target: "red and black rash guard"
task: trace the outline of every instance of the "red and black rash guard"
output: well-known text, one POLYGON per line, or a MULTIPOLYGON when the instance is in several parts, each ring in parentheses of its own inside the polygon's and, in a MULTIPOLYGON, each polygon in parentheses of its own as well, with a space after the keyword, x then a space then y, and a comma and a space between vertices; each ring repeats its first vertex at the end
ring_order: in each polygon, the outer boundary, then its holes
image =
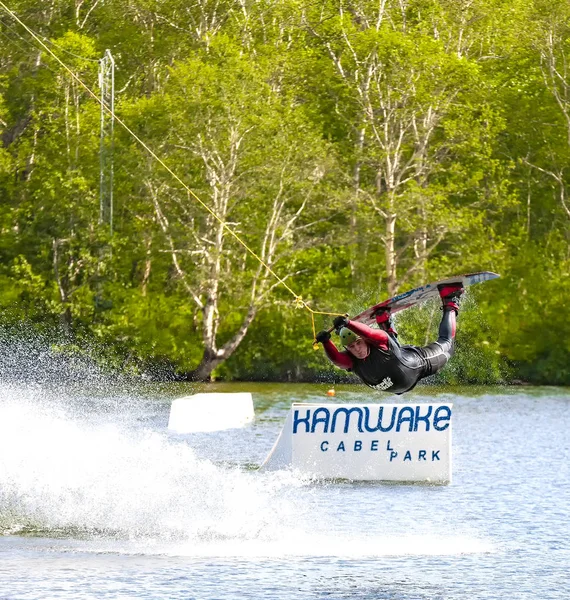
POLYGON ((411 390, 421 378, 434 374, 446 364, 453 352, 453 340, 455 333, 455 311, 444 311, 438 341, 422 348, 411 346, 400 346, 398 342, 385 331, 372 328, 362 323, 349 321, 347 327, 366 341, 371 351, 365 359, 359 359, 347 351, 340 352, 330 339, 323 344, 326 354, 333 363, 340 368, 354 372, 364 383, 373 388, 397 394, 401 394, 411 390))

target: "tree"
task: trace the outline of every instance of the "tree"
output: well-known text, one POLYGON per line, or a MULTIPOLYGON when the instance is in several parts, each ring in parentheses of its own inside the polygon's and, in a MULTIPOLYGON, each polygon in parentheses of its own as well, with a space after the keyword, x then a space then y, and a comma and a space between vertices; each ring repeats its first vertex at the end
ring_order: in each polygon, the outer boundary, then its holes
POLYGON ((328 75, 334 83, 331 87, 336 112, 347 125, 346 136, 352 145, 348 154, 352 183, 352 230, 356 237, 358 214, 367 203, 384 225, 379 235, 372 225, 372 235, 379 238, 383 247, 387 294, 392 295, 418 272, 425 276, 428 258, 439 248, 443 239, 465 227, 474 214, 464 199, 479 185, 481 177, 480 160, 489 152, 486 148, 492 112, 474 103, 484 101, 482 95, 472 94, 482 85, 477 64, 447 51, 443 42, 426 33, 424 23, 417 27, 407 11, 384 4, 362 2, 355 5, 341 2, 338 9, 330 8, 325 18, 307 12, 305 22, 316 43, 328 56, 333 69, 328 75))
POLYGON ((327 201, 323 196, 323 180, 331 166, 323 145, 288 97, 274 92, 266 82, 266 73, 248 57, 241 57, 229 44, 223 44, 215 53, 211 48, 207 60, 197 58, 177 65, 164 92, 153 97, 142 111, 143 118, 152 114, 155 125, 151 135, 162 137, 171 164, 184 165, 185 178, 207 206, 202 206, 188 191, 173 186, 170 176, 155 168, 144 177, 144 189, 153 206, 162 234, 164 250, 170 254, 175 277, 197 309, 195 323, 201 330, 204 349, 202 360, 190 375, 196 379, 207 379, 215 368, 233 354, 244 338, 259 309, 270 300, 269 295, 279 283, 267 269, 279 271, 281 281, 286 282, 293 274, 289 266, 294 254, 313 242, 310 236, 311 226, 325 217, 327 201), (261 260, 256 259, 238 240, 242 240, 261 260))
MULTIPOLYGON (((6 181, 12 201, 7 209, 12 225, 8 233, 9 247, 5 256, 8 265, 14 268, 14 274, 23 284, 26 277, 41 277, 46 291, 45 301, 37 306, 40 313, 56 314, 65 330, 71 330, 73 314, 79 314, 84 308, 83 299, 74 300, 74 295, 81 295, 99 268, 99 251, 104 241, 104 234, 98 229, 97 174, 97 112, 86 92, 45 54, 40 54, 33 65, 22 63, 23 78, 12 78, 5 93, 11 101, 6 119, 12 124, 5 134, 5 146, 11 157, 11 183, 6 181), (19 97, 22 102, 12 102, 19 97)), ((92 84, 97 76, 94 43, 87 37, 69 33, 52 42, 71 56, 67 64, 82 78, 92 84)))

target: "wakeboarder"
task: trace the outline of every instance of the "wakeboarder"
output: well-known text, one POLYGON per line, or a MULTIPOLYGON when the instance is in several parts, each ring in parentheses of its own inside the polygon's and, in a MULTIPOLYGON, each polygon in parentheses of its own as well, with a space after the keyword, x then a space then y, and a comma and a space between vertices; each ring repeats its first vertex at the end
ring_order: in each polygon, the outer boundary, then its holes
POLYGON ((317 334, 316 341, 322 343, 327 357, 339 368, 353 372, 368 386, 378 390, 396 394, 402 394, 413 389, 419 381, 440 371, 453 355, 456 329, 456 318, 459 311, 459 301, 464 291, 463 282, 441 284, 438 288, 443 312, 437 341, 423 347, 407 345, 400 345, 393 323, 389 306, 377 308, 373 314, 379 328, 373 328, 365 323, 339 316, 334 320, 333 325, 339 335, 345 350, 340 352, 331 339, 331 331, 322 331, 317 334))

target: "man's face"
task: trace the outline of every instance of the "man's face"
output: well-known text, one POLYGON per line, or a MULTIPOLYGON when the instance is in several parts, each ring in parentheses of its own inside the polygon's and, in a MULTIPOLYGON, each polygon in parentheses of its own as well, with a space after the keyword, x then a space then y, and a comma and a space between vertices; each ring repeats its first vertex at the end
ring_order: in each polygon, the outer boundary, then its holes
POLYGON ((370 352, 370 348, 363 338, 359 338, 352 343, 347 346, 346 345, 346 349, 353 355, 357 358, 362 359, 366 358, 370 352))

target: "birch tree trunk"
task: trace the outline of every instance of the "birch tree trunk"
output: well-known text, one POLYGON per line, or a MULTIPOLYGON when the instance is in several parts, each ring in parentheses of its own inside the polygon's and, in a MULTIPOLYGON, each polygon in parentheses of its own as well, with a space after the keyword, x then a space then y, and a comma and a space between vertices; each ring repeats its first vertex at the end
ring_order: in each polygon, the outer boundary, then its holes
POLYGON ((177 278, 196 309, 195 322, 201 333, 203 352, 198 364, 186 374, 189 379, 208 380, 215 369, 232 356, 244 339, 252 323, 274 289, 294 275, 295 269, 288 266, 288 258, 297 248, 316 243, 309 235, 313 223, 325 221, 326 203, 322 198, 315 207, 311 204, 320 187, 329 159, 319 146, 321 141, 287 122, 297 116, 284 114, 275 91, 259 78, 261 74, 252 71, 249 81, 236 81, 238 70, 229 76, 226 69, 216 79, 204 80, 207 71, 201 63, 190 63, 188 72, 174 73, 172 85, 178 85, 177 77, 183 77, 183 91, 200 80, 203 88, 212 85, 216 92, 224 94, 224 103, 219 114, 212 109, 212 97, 208 96, 202 105, 198 96, 193 111, 205 111, 199 131, 184 112, 172 117, 173 123, 167 134, 176 150, 179 163, 191 165, 193 177, 199 183, 201 204, 190 194, 184 197, 168 183, 160 185, 153 177, 147 177, 146 186, 177 278), (279 262, 278 279, 275 270, 279 262))
MULTIPOLYGON (((330 5, 331 17, 335 10, 337 27, 332 34, 327 19, 317 18, 309 12, 304 16, 308 31, 328 55, 338 78, 344 85, 347 93, 345 103, 338 105, 338 112, 354 122, 353 137, 355 165, 353 169, 354 197, 364 199, 380 219, 378 236, 384 247, 384 278, 388 294, 392 296, 418 272, 425 271, 427 259, 434 252, 449 230, 454 229, 452 215, 438 210, 439 223, 426 205, 433 177, 442 170, 441 157, 446 155, 434 147, 434 136, 448 115, 465 84, 454 74, 452 79, 449 75, 463 54, 464 43, 457 39, 457 54, 450 57, 441 49, 435 52, 431 41, 424 33, 410 34, 404 5, 392 6, 385 2, 375 5, 365 2, 350 3, 340 2, 336 9, 330 5)), ((351 212, 351 230, 358 229, 351 212)))

